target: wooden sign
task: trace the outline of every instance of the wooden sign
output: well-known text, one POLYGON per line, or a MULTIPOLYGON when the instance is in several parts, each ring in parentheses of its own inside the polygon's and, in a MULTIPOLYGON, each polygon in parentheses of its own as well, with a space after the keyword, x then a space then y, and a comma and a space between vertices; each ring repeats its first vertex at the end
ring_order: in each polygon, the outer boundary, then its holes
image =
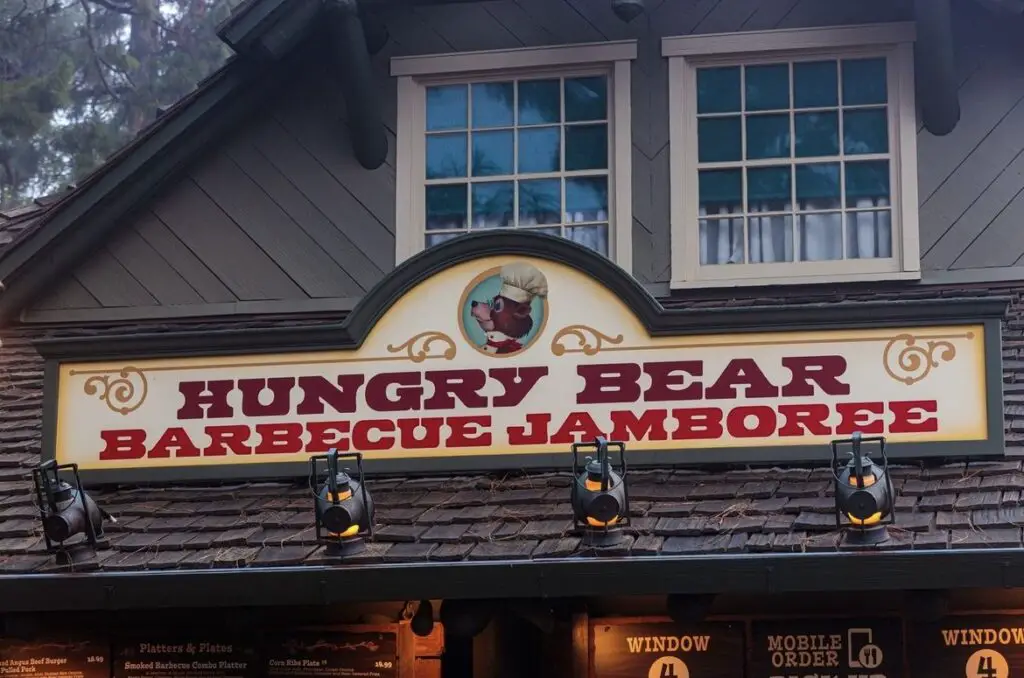
POLYGON ((109 678, 110 666, 110 649, 108 643, 88 640, 62 638, 28 641, 13 639, 0 639, 0 678, 20 677, 43 678, 109 678))
POLYGON ((254 678, 259 668, 258 655, 254 647, 231 642, 193 639, 168 641, 163 639, 127 642, 116 648, 114 666, 114 678, 254 678))
POLYGON ((650 623, 614 625, 594 624, 593 633, 593 678, 714 678, 743 675, 744 640, 742 624, 718 623, 687 625, 650 623))
POLYGON ((63 361, 54 367, 52 451, 60 463, 77 463, 83 473, 138 480, 279 475, 287 469, 306 475, 308 455, 333 449, 363 452, 369 468, 408 472, 564 465, 571 444, 601 436, 624 443, 645 463, 778 461, 819 457, 832 439, 859 432, 886 436, 900 454, 952 445, 958 453, 1002 453, 1002 412, 993 420, 989 383, 1000 380, 997 327, 991 337, 984 324, 707 334, 650 332, 629 304, 600 282, 569 265, 519 255, 487 257, 441 269, 384 308, 359 346, 273 353, 120 357, 106 361, 63 361))
POLYGON ((879 619, 837 620, 812 620, 759 622, 753 623, 749 678, 898 678, 903 675, 903 649, 902 628, 899 620, 879 619))
POLYGON ((397 639, 395 634, 385 633, 341 633, 325 631, 321 633, 292 635, 268 646, 266 660, 266 678, 392 678, 397 675, 397 639))
POLYGON ((1024 617, 1004 616, 983 617, 950 617, 939 623, 909 625, 911 658, 910 665, 911 676, 934 678, 947 676, 951 678, 1006 678, 1024 674, 1024 617))

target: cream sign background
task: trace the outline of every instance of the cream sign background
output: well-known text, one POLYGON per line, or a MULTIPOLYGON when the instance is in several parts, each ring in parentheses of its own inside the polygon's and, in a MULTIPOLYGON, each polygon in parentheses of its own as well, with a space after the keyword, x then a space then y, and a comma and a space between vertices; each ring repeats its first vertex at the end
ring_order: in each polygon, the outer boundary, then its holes
POLYGON ((608 289, 567 265, 526 257, 490 257, 456 265, 417 285, 387 311, 358 350, 264 355, 61 364, 55 445, 58 462, 77 462, 83 470, 294 462, 328 444, 360 449, 373 459, 568 452, 567 440, 595 432, 627 435, 630 450, 669 450, 823 444, 853 427, 870 432, 873 425, 895 442, 985 440, 988 431, 983 325, 651 338, 632 311, 608 289), (190 406, 182 383, 221 381, 236 385, 223 394, 230 417, 200 407, 200 418, 178 418, 190 406), (244 415, 239 380, 295 379, 278 402, 269 387, 258 394, 264 413, 288 402, 278 414, 244 415), (331 400, 317 397, 300 386, 321 377, 336 388, 331 400), (341 393, 339 375, 351 388, 341 393))

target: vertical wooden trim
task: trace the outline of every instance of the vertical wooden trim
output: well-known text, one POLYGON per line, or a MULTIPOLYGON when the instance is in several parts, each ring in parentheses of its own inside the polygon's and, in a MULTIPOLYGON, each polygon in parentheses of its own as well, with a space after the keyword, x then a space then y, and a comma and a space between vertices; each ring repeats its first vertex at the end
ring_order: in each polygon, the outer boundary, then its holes
POLYGON ((917 130, 915 96, 914 53, 912 44, 902 44, 897 47, 890 62, 897 78, 897 99, 889 104, 897 109, 898 121, 896 128, 897 138, 894 145, 899 174, 897 187, 894 193, 899 199, 899 222, 901 240, 902 270, 919 272, 921 259, 919 229, 919 210, 917 152, 917 130))
POLYGON ((418 136, 416 131, 423 92, 411 76, 398 77, 397 90, 396 179, 395 242, 395 262, 396 266, 415 254, 421 249, 422 227, 414 197, 421 191, 416 191, 416 157, 415 146, 418 136))
POLYGON ((411 630, 411 624, 407 621, 403 621, 396 625, 397 643, 397 678, 415 678, 416 672, 416 658, 415 637, 411 630))
POLYGON ((621 60, 615 62, 612 81, 613 95, 612 127, 614 148, 611 176, 614 188, 613 196, 614 206, 613 238, 611 255, 616 263, 628 273, 632 273, 633 267, 632 236, 632 193, 631 158, 632 154, 631 91, 631 61, 621 60))
POLYGON ((572 615, 572 678, 588 678, 590 670, 590 619, 586 612, 572 615))
POLYGON ((669 157, 670 229, 670 279, 674 284, 687 280, 685 254, 685 240, 686 236, 684 222, 685 200, 681 190, 675 190, 676 185, 681 187, 686 183, 683 140, 685 132, 684 113, 685 88, 682 83, 683 73, 687 66, 681 57, 668 58, 668 75, 669 157))

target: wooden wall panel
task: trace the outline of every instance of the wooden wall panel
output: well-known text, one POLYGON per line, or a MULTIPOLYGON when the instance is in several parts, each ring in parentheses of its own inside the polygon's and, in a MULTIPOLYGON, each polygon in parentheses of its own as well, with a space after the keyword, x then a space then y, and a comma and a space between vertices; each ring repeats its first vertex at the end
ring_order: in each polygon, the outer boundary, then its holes
MULTIPOLYGON (((300 304, 322 299, 357 299, 394 267, 396 84, 388 74, 391 56, 638 38, 638 57, 632 67, 633 215, 634 274, 643 283, 663 283, 669 279, 669 217, 668 74, 659 46, 662 36, 906 20, 911 17, 910 0, 865 0, 855 3, 791 0, 648 0, 648 14, 626 25, 615 17, 607 0, 496 0, 484 3, 396 9, 384 16, 392 40, 373 61, 390 141, 388 161, 375 171, 365 170, 352 158, 344 102, 328 65, 320 64, 271 95, 252 121, 189 170, 180 181, 128 222, 115 240, 34 306, 47 317, 69 310, 137 307, 158 315, 164 307, 183 309, 292 300, 300 304)), ((1024 252, 1024 240, 1013 227, 1022 207, 1024 126, 1024 46, 1012 21, 991 16, 973 3, 956 2, 957 62, 963 116, 954 132, 940 139, 923 130, 918 134, 922 256, 927 269, 1014 265, 1024 252)))

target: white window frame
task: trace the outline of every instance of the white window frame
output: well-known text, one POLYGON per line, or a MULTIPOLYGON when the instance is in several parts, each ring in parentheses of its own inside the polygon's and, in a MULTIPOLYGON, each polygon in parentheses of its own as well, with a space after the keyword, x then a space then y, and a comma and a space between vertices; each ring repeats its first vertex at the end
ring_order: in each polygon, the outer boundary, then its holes
POLYGON ((632 153, 630 85, 631 62, 637 55, 636 40, 540 47, 391 58, 391 74, 397 78, 396 221, 396 265, 425 249, 425 149, 426 87, 439 84, 552 75, 571 77, 583 75, 607 74, 609 86, 609 257, 629 273, 632 268, 632 228, 631 163, 632 153))
POLYGON ((920 251, 918 225, 917 161, 913 47, 915 27, 912 22, 840 27, 742 32, 738 33, 662 38, 662 55, 668 59, 669 80, 671 219, 671 288, 713 287, 907 279, 920 279, 920 251), (700 266, 698 218, 696 82, 696 67, 711 65, 744 65, 807 57, 841 59, 853 56, 885 56, 887 60, 891 204, 892 258, 700 266))

